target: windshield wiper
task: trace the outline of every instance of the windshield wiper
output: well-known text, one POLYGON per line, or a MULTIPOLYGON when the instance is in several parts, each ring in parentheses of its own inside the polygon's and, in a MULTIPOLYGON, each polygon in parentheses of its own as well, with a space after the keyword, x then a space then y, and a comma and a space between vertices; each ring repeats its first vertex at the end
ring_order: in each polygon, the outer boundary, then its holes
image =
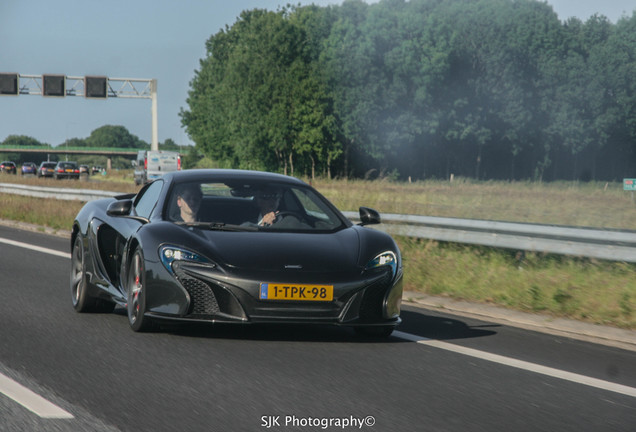
POLYGON ((258 227, 246 226, 240 225, 228 224, 221 222, 176 222, 176 224, 183 226, 212 230, 227 231, 258 231, 258 227))

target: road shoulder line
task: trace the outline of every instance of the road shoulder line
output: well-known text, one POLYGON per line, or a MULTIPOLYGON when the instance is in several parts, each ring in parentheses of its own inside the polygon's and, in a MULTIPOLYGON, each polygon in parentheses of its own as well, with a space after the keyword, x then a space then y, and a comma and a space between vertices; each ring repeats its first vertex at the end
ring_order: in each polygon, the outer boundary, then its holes
POLYGON ((572 382, 632 397, 636 397, 636 388, 631 387, 574 373, 569 372, 529 362, 474 349, 437 340, 423 337, 399 331, 396 331, 392 334, 396 337, 423 345, 429 346, 499 364, 572 382))

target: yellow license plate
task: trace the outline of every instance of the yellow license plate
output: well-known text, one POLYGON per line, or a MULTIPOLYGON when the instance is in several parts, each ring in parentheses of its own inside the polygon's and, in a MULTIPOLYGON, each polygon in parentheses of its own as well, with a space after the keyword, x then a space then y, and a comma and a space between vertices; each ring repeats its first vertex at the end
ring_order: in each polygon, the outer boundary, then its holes
POLYGON ((333 301, 333 285, 290 284, 272 283, 261 283, 260 288, 260 299, 267 300, 288 300, 311 301, 333 301))
POLYGON ((66 169, 65 172, 67 172, 72 173, 73 171, 73 169, 66 169))

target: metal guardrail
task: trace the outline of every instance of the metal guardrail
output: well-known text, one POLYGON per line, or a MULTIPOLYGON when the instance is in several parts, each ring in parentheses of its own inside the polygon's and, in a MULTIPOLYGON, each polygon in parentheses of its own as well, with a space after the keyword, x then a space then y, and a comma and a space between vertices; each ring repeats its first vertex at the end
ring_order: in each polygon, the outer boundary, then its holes
MULTIPOLYGON (((392 214, 382 214, 382 224, 377 228, 393 235, 486 246, 536 252, 551 253, 634 263, 636 259, 636 232, 590 228, 582 228, 563 226, 464 219, 392 214)), ((344 212, 346 216, 352 220, 356 220, 360 217, 354 212, 344 212)))
POLYGON ((123 195, 121 193, 97 190, 64 188, 34 186, 6 183, 0 183, 0 193, 4 193, 45 198, 50 198, 62 200, 72 200, 89 201, 104 198, 111 198, 118 195, 123 195))
MULTIPOLYGON (((490 221, 467 219, 391 214, 382 214, 383 223, 374 227, 393 235, 429 239, 440 241, 470 244, 518 250, 559 254, 626 262, 636 263, 636 232, 537 224, 490 221)), ((122 193, 95 190, 25 186, 25 185, 0 183, 0 193, 6 193, 66 200, 80 200, 85 201, 116 196, 122 193)), ((358 212, 344 211, 344 215, 353 221, 359 220, 358 212)))

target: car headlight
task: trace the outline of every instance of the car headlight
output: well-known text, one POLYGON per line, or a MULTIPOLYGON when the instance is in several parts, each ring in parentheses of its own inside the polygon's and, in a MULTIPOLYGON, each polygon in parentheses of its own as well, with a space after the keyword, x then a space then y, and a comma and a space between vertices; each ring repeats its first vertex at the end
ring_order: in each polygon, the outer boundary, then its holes
POLYGON ((188 262, 193 263, 206 264, 214 266, 215 265, 199 254, 179 247, 167 245, 160 247, 159 252, 160 258, 163 264, 169 272, 174 273, 172 265, 175 261, 182 262, 188 262))
POLYGON ((392 272, 392 277, 396 276, 398 263, 397 257, 395 253, 391 251, 385 251, 374 258, 367 263, 365 270, 368 270, 381 267, 386 266, 390 267, 392 272))

